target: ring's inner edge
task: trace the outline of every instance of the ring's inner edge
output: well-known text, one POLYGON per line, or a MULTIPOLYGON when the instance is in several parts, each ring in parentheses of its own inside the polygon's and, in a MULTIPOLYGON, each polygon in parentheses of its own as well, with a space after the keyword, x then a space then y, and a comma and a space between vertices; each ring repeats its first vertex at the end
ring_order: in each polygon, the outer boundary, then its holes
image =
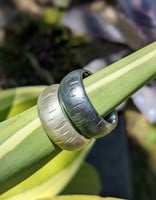
POLYGON ((114 111, 110 113, 103 118, 109 123, 114 124, 116 123, 116 115, 114 111))
MULTIPOLYGON (((108 114, 104 117, 103 118, 104 120, 111 124, 115 124, 116 122, 116 115, 114 111, 112 111, 112 112, 108 114)), ((82 79, 84 79, 88 77, 88 76, 92 74, 88 71, 84 71, 86 72, 83 72, 82 77, 82 79)), ((91 105, 94 107, 92 104, 91 105)))

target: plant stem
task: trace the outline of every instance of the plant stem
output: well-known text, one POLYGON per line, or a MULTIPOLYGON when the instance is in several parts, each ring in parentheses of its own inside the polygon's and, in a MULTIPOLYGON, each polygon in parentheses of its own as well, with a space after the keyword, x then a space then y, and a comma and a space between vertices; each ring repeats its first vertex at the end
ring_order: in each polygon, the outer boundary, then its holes
POLYGON ((147 83, 148 81, 156 76, 156 42, 151 44, 132 54, 109 66, 109 67, 102 70, 84 79, 84 85, 87 93, 93 105, 97 111, 101 115, 105 115, 112 111, 115 107, 121 103, 137 90, 147 83))
MULTIPOLYGON (((1 171, 0 176, 0 194, 22 181, 40 168, 46 163, 57 155, 60 151, 60 149, 53 145, 45 133, 38 118, 36 106, 6 121, 0 123, 0 131, 1 135, 0 140, 0 167, 1 171)), ((152 78, 156 77, 156 41, 150 45, 125 58, 98 72, 84 79, 84 85, 87 93, 93 105, 100 115, 106 115, 124 100, 141 87, 152 78)))

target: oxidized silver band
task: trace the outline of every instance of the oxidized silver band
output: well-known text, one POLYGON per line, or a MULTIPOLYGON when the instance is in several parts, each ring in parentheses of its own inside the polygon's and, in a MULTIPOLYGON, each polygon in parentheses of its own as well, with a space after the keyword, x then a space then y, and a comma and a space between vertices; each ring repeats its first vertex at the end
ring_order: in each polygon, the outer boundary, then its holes
POLYGON ((88 71, 83 69, 80 70, 76 70, 71 72, 65 76, 62 80, 60 84, 59 91, 59 98, 65 112, 68 116, 72 123, 80 133, 82 135, 83 135, 88 138, 98 138, 106 135, 109 133, 116 127, 117 123, 117 115, 116 111, 114 111, 109 114, 105 117, 104 118, 99 115, 91 103, 85 91, 83 84, 82 79, 92 74, 88 71))
POLYGON ((60 103, 58 97, 58 90, 59 86, 57 83, 56 85, 52 85, 46 88, 41 94, 38 99, 37 105, 38 111, 39 116, 42 123, 42 125, 48 135, 52 140, 56 144, 63 149, 70 150, 77 150, 82 148, 86 146, 90 141, 90 140, 86 138, 82 135, 78 133, 72 125, 60 106, 60 103))

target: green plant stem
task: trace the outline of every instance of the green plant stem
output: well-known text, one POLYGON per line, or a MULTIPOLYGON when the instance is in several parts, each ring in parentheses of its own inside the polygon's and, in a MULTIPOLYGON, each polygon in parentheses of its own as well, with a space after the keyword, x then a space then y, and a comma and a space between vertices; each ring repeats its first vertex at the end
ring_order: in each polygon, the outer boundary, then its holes
POLYGON ((105 115, 114 109, 118 105, 121 103, 150 80, 156 76, 156 42, 155 42, 149 45, 134 53, 109 66, 109 67, 102 70, 86 78, 84 81, 85 88, 90 100, 100 115, 105 115))
MULTIPOLYGON (((0 193, 4 192, 29 176, 58 154, 61 151, 53 145, 43 130, 39 119, 38 118, 36 106, 7 121, 0 123, 0 170, 0 193)), ((109 67, 94 74, 84 79, 84 83, 86 91, 91 101, 95 108, 101 115, 105 115, 113 109, 151 79, 156 76, 156 41, 150 45, 113 64, 109 67)))

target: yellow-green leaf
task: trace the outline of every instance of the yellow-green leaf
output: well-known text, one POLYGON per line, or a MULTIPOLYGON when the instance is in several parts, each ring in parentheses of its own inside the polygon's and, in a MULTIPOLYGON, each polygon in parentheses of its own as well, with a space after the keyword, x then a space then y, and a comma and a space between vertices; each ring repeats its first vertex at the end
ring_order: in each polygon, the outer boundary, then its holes
POLYGON ((66 195, 62 196, 57 196, 52 198, 40 199, 41 200, 125 200, 120 198, 106 197, 102 197, 96 196, 92 195, 94 196, 88 195, 66 195))
POLYGON ((32 199, 30 200, 41 198, 45 198, 50 196, 54 196, 60 192, 67 184, 72 178, 73 177, 80 166, 87 153, 90 149, 88 148, 82 151, 63 151, 43 167, 27 179, 10 190, 1 196, 1 200, 25 200, 32 199))
MULTIPOLYGON (((1 193, 12 187, 31 175, 40 168, 57 155, 60 151, 49 139, 42 128, 37 114, 36 107, 34 107, 6 121, 0 123, 0 144, 1 142, 0 151, 0 193, 1 193)), ((110 67, 84 79, 85 88, 88 95, 95 108, 101 115, 105 115, 113 109, 125 99, 152 78, 156 77, 156 41, 146 47, 110 66, 110 67)), ((7 105, 12 103, 14 100, 11 96, 9 100, 4 98, 1 102, 1 110, 3 111, 4 117, 9 117, 19 112, 18 110, 19 106, 17 106, 17 111, 12 111, 10 115, 10 110, 7 105)))
POLYGON ((20 113, 29 108, 35 105, 37 101, 37 99, 39 95, 43 90, 46 87, 44 86, 34 86, 30 87, 21 87, 12 89, 2 90, 0 92, 0 121, 2 121, 20 113))
MULTIPOLYGON (((0 123, 0 170, 0 193, 3 193, 14 186, 19 183, 39 169, 62 151, 52 143, 42 128, 40 121, 38 117, 36 106, 26 111, 15 116, 5 121, 0 123)), ((19 88, 14 90, 10 90, 2 91, 2 94, 0 100, 6 102, 6 108, 10 108, 10 114, 13 115, 17 112, 24 110, 29 107, 34 103, 43 87, 37 88, 33 87, 32 90, 28 90, 28 88, 19 88), (14 95, 16 101, 12 102, 11 100, 14 95), (31 105, 29 103, 31 100, 31 105), (37 91, 34 89, 38 89, 37 91)))
POLYGON ((69 183, 64 189, 61 193, 61 195, 68 194, 81 194, 96 195, 100 194, 101 184, 100 185, 100 180, 98 174, 94 168, 94 167, 87 163, 83 163, 79 170, 73 178, 69 183))
POLYGON ((42 128, 38 116, 37 112, 36 107, 34 107, 6 121, 0 123, 0 155, 0 194, 23 180, 32 174, 60 152, 60 149, 54 146, 42 128))

